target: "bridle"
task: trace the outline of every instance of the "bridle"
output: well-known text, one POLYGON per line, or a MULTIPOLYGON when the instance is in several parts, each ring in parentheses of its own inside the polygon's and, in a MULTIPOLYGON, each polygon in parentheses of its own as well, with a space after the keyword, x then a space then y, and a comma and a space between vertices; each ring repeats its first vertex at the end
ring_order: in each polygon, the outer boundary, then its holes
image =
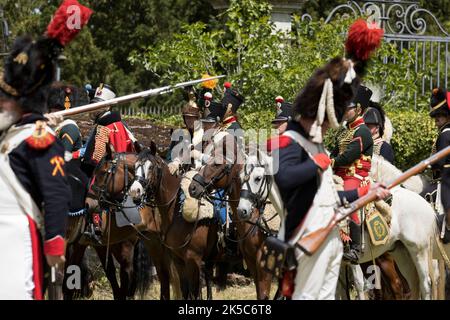
MULTIPOLYGON (((203 190, 200 194, 199 199, 203 197, 214 200, 215 198, 212 194, 213 191, 216 183, 226 176, 230 175, 232 171, 234 164, 227 163, 222 169, 219 174, 215 175, 209 182, 207 182, 202 174, 198 173, 192 178, 192 180, 199 184, 202 188, 203 190)), ((224 200, 222 199, 217 199, 220 200, 224 200)))
MULTIPOLYGON (((126 158, 127 154, 123 153, 120 153, 115 155, 113 159, 110 161, 111 165, 106 172, 106 180, 104 184, 100 186, 96 184, 97 181, 94 174, 87 196, 89 199, 98 200, 99 208, 111 207, 124 209, 123 200, 128 196, 128 188, 130 179, 129 175, 130 175, 128 163, 126 158), (112 194, 108 189, 109 184, 112 183, 111 189, 114 193, 116 176, 118 169, 123 162, 124 164, 124 189, 118 194, 112 194)), ((104 158, 98 165, 95 172, 104 165, 107 160, 104 158)))
POLYGON ((161 185, 162 175, 162 169, 157 162, 157 158, 153 156, 153 159, 149 158, 138 160, 139 164, 136 166, 135 181, 139 183, 142 187, 144 191, 141 197, 141 203, 150 207, 154 208, 164 206, 169 206, 175 199, 177 195, 177 191, 172 200, 165 204, 158 203, 155 197, 156 195, 155 189, 157 185, 161 185), (151 167, 152 171, 150 172, 145 172, 144 166, 147 161, 150 161, 152 165, 151 167))
POLYGON ((259 214, 255 221, 249 220, 244 221, 249 224, 253 225, 240 241, 245 239, 253 232, 254 228, 258 227, 262 232, 271 237, 273 234, 268 224, 272 220, 279 214, 276 213, 268 219, 266 219, 263 213, 265 208, 268 197, 273 183, 273 179, 269 178, 272 176, 265 174, 262 179, 261 184, 257 192, 253 192, 251 186, 249 182, 250 180, 251 174, 255 168, 265 168, 265 166, 258 162, 258 165, 251 165, 249 171, 247 171, 247 165, 244 165, 244 172, 243 187, 245 184, 246 189, 242 188, 240 194, 240 198, 248 200, 252 205, 252 207, 258 209, 259 214), (267 194, 263 197, 264 192, 267 194))
POLYGON ((272 179, 269 178, 269 175, 264 175, 261 182, 260 186, 257 192, 253 192, 250 183, 249 184, 251 174, 255 168, 265 168, 264 166, 258 163, 258 165, 251 165, 249 173, 247 170, 247 166, 244 166, 244 173, 243 186, 246 186, 246 189, 242 188, 240 194, 240 198, 248 200, 252 205, 254 207, 260 210, 263 213, 266 202, 267 201, 272 184, 272 179), (264 192, 267 194, 263 197, 264 192))

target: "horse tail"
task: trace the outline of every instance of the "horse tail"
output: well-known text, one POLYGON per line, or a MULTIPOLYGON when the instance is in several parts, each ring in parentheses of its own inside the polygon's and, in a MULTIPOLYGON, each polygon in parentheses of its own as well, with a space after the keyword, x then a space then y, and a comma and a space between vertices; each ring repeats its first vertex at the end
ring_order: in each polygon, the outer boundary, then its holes
POLYGON ((89 298, 92 296, 93 292, 90 287, 90 285, 93 281, 94 279, 93 275, 88 266, 86 255, 85 255, 82 260, 80 264, 81 282, 81 288, 80 292, 81 298, 89 298))
POLYGON ((142 240, 138 240, 134 247, 133 268, 133 281, 136 286, 136 292, 141 299, 145 296, 152 282, 151 269, 152 263, 144 244, 142 240))
POLYGON ((231 269, 230 263, 225 261, 221 261, 216 263, 216 274, 215 281, 220 291, 225 290, 227 282, 227 276, 231 269))

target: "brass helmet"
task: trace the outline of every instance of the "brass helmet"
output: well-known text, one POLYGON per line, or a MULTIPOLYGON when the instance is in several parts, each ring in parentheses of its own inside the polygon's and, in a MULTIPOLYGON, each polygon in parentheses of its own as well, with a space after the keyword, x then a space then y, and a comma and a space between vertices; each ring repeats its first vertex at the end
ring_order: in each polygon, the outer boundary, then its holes
POLYGON ((200 110, 196 102, 196 96, 195 92, 192 87, 191 89, 187 91, 188 101, 183 107, 182 112, 183 117, 188 116, 200 118, 200 110))

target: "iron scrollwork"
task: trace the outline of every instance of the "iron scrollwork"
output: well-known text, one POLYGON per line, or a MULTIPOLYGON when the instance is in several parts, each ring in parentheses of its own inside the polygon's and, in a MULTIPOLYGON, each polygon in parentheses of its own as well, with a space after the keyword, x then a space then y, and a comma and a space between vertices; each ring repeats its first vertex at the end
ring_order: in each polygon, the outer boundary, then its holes
POLYGON ((393 0, 389 1, 383 0, 373 0, 369 1, 349 1, 334 8, 325 21, 327 23, 331 21, 338 13, 345 17, 349 17, 368 16, 378 21, 385 31, 385 34, 418 36, 426 34, 428 30, 428 25, 427 21, 433 23, 442 36, 446 37, 450 36, 444 29, 435 16, 428 10, 421 8, 418 1, 409 1, 393 0))

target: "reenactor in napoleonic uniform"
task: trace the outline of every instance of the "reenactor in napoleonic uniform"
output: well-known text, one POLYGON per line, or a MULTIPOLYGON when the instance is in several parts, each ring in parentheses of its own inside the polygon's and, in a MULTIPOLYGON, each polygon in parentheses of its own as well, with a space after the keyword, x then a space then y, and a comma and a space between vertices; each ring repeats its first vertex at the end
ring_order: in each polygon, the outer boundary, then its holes
MULTIPOLYGON (((367 61, 374 46, 364 47, 364 38, 377 39, 381 42, 382 30, 359 19, 350 29, 346 45, 347 58, 338 57, 331 60, 323 67, 317 70, 297 97, 294 104, 292 120, 284 134, 269 141, 268 150, 272 152, 273 162, 278 161, 278 171, 273 175, 283 201, 286 213, 278 239, 295 244, 301 237, 326 227, 333 217, 336 209, 343 205, 344 199, 351 202, 368 192, 370 186, 360 187, 340 192, 336 191, 330 159, 323 145, 323 138, 329 127, 337 128, 354 98, 367 61), (363 40, 356 43, 355 39, 363 40)), ((296 248, 297 268, 293 271, 285 271, 283 279, 283 294, 294 299, 334 299, 341 263, 343 248, 339 232, 335 227, 316 252, 309 256, 296 248)), ((384 197, 390 193, 383 188, 373 185, 379 198, 384 197)))
POLYGON ((373 154, 381 156, 392 164, 394 164, 394 152, 392 147, 384 138, 385 119, 385 113, 383 109, 380 104, 372 101, 369 101, 369 107, 364 112, 363 120, 366 124, 371 132, 374 143, 373 154))
POLYGON ((278 130, 279 134, 283 134, 285 131, 287 127, 288 121, 292 120, 292 105, 291 103, 285 102, 284 98, 280 96, 277 96, 275 100, 277 109, 277 113, 276 118, 272 120, 272 128, 278 130))
MULTIPOLYGON (((72 191, 72 199, 70 207, 70 215, 77 216, 85 214, 85 200, 89 183, 89 179, 85 173, 81 170, 81 165, 80 152, 83 145, 82 136, 79 128, 76 122, 70 119, 65 119, 64 121, 56 125, 54 129, 56 135, 62 144, 65 150, 66 171, 68 180, 72 191)), ((87 97, 84 90, 71 86, 59 84, 52 86, 49 94, 48 103, 49 112, 55 112, 63 110, 69 110, 78 106, 87 104, 87 97)))
MULTIPOLYGON (((50 267, 64 263, 66 218, 69 211, 70 193, 65 167, 64 147, 47 124, 47 118, 43 116, 47 111, 47 97, 50 84, 54 79, 57 58, 63 49, 77 33, 65 27, 68 19, 67 7, 61 6, 47 29, 46 35, 36 41, 29 36, 20 37, 15 41, 10 54, 6 60, 0 80, 1 110, 8 122, 3 121, 3 133, 0 139, 0 250, 2 256, 0 263, 0 299, 43 299, 43 289, 44 259, 50 267)), ((74 2, 82 16, 81 26, 85 25, 92 11, 74 2)))
MULTIPOLYGON (((139 151, 140 147, 136 139, 122 120, 121 115, 119 111, 115 111, 110 108, 108 110, 92 113, 92 117, 94 121, 94 127, 90 134, 86 143, 82 150, 82 169, 91 179, 95 168, 102 160, 107 153, 107 147, 114 153, 132 153, 139 151)), ((102 232, 101 221, 101 214, 96 212, 88 216, 88 225, 84 235, 93 240, 97 241, 102 232)), ((97 89, 91 103, 106 101, 117 97, 111 86, 102 83, 97 89)))
MULTIPOLYGON (((432 165, 433 177, 437 182, 436 207, 439 214, 439 230, 443 243, 450 243, 450 156, 447 156, 446 158, 432 165)), ((438 136, 432 148, 432 153, 439 152, 450 145, 450 93, 442 89, 438 88, 433 90, 430 104, 431 108, 430 115, 434 120, 439 132, 438 136)))
MULTIPOLYGON (((371 167, 371 160, 373 152, 373 139, 370 131, 364 121, 362 114, 363 109, 368 107, 372 92, 370 89, 361 85, 358 90, 354 100, 348 107, 344 116, 346 123, 345 127, 337 135, 336 143, 337 145, 331 155, 333 169, 335 174, 343 179, 344 185, 344 190, 352 190, 370 185, 370 179, 369 175, 371 167)), ((361 253, 361 219, 358 212, 351 214, 351 220, 349 223, 349 228, 351 241, 344 254, 344 259, 353 263, 357 262, 361 253)))
POLYGON ((175 130, 171 135, 171 144, 168 151, 167 160, 170 161, 168 165, 170 171, 172 175, 178 174, 180 167, 188 170, 191 166, 191 160, 190 155, 193 142, 194 133, 200 130, 199 126, 201 126, 200 119, 200 109, 196 102, 197 99, 195 91, 193 87, 186 88, 186 97, 188 101, 183 107, 182 112, 183 121, 185 125, 185 128, 175 130))

